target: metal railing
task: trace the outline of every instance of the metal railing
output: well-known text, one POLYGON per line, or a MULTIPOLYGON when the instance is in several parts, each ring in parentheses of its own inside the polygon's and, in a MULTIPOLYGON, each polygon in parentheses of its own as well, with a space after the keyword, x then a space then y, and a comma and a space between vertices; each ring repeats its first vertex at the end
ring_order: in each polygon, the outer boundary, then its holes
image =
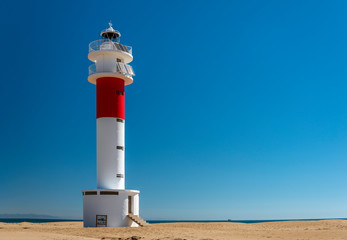
POLYGON ((132 47, 123 45, 116 42, 112 41, 108 39, 101 39, 94 41, 89 44, 89 53, 96 51, 119 51, 129 53, 131 56, 132 54, 132 47))
POLYGON ((116 67, 114 70, 108 71, 106 71, 100 70, 98 72, 95 64, 90 65, 89 68, 89 75, 92 75, 98 73, 119 73, 129 77, 135 76, 135 74, 132 67, 130 65, 119 62, 116 63, 116 67))
POLYGON ((89 75, 92 75, 96 73, 96 66, 97 65, 93 64, 91 65, 90 65, 88 69, 89 71, 89 75))

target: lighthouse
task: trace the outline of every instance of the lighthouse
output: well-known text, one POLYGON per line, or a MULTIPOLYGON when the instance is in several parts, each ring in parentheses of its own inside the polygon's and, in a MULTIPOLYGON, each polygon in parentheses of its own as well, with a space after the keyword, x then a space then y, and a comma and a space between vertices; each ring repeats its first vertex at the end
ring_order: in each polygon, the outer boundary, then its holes
POLYGON ((125 94, 125 86, 132 84, 133 82, 134 71, 129 63, 133 61, 132 48, 128 46, 120 44, 121 33, 114 29, 109 22, 109 27, 101 32, 98 40, 94 41, 89 44, 89 50, 88 59, 94 63, 89 68, 88 81, 96 86, 96 103, 97 159, 97 189, 82 190, 83 200, 83 217, 84 227, 130 227, 145 226, 148 224, 139 217, 139 191, 125 189, 125 140, 125 112, 124 108, 125 94))

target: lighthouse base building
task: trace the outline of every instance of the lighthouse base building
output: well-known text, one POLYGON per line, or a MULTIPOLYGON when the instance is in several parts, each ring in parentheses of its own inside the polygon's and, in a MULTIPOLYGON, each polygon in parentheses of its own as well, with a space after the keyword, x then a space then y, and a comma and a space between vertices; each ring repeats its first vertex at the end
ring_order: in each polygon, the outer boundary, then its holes
POLYGON ((83 190, 83 217, 84 227, 135 227, 148 225, 148 223, 139 217, 139 190, 125 190, 125 161, 124 157, 125 145, 124 137, 125 125, 125 112, 124 108, 125 92, 125 86, 133 83, 133 79, 134 73, 132 68, 129 64, 133 59, 131 47, 119 44, 120 33, 112 28, 111 23, 109 28, 101 32, 101 39, 91 42, 89 46, 89 52, 88 57, 93 63, 89 68, 89 74, 88 81, 96 85, 97 113, 96 112, 97 132, 97 189, 83 190))
POLYGON ((137 227, 140 225, 128 216, 135 216, 135 217, 139 215, 139 191, 133 190, 114 190, 97 189, 93 190, 83 190, 83 215, 84 227, 137 227))

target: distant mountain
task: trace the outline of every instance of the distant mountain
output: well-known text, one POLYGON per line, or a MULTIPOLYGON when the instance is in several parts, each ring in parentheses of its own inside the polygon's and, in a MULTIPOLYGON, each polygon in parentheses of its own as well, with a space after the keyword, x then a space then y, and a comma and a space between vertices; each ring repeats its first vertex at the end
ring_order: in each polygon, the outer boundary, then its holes
POLYGON ((0 214, 0 218, 22 218, 39 219, 59 219, 59 217, 49 215, 37 214, 0 214))

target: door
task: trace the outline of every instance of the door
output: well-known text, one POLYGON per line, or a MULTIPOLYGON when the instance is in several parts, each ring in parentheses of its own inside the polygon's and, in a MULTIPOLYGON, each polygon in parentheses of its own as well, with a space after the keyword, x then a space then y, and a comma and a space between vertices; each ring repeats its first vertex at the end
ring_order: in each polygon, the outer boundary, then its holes
POLYGON ((96 227, 107 227, 107 215, 96 215, 96 227))
POLYGON ((128 196, 128 213, 131 214, 133 213, 133 209, 132 211, 133 207, 133 200, 132 196, 128 196))

